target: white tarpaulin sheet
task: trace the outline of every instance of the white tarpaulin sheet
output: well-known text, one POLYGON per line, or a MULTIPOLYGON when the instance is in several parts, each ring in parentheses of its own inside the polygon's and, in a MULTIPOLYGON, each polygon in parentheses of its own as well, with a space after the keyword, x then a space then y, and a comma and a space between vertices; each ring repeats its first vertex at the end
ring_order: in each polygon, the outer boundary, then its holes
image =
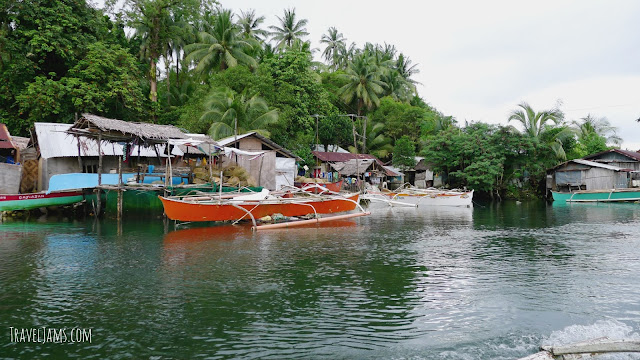
POLYGON ((295 178, 296 170, 297 170, 295 160, 294 158, 286 158, 276 157, 276 190, 280 190, 283 186, 288 185, 293 186, 295 178))
POLYGON ((233 154, 241 156, 247 156, 251 158, 248 160, 253 160, 260 157, 260 156, 264 155, 265 151, 253 152, 240 150, 235 148, 225 147, 224 146, 225 156, 229 158, 230 159, 233 154))

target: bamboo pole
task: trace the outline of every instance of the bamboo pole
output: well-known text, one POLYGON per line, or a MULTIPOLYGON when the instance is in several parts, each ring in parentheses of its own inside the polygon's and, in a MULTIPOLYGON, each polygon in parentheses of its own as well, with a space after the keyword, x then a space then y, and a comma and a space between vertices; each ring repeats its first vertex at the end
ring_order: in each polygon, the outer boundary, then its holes
POLYGON ((275 224, 262 225, 258 226, 253 226, 252 230, 256 231, 263 230, 275 229, 286 228, 305 225, 326 222, 336 220, 352 218, 370 215, 370 212, 360 212, 362 213, 339 215, 333 216, 313 219, 287 222, 275 224))

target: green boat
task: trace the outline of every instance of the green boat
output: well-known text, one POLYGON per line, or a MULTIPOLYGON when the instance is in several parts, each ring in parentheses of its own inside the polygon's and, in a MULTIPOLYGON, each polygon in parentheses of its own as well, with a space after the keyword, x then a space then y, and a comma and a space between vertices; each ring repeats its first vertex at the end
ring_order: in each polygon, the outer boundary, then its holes
POLYGON ((640 189, 634 188, 627 189, 613 189, 591 190, 581 190, 570 192, 558 192, 552 191, 553 200, 561 202, 613 202, 636 201, 640 201, 640 189))
POLYGON ((68 205, 80 202, 84 200, 84 196, 82 190, 68 190, 64 191, 58 191, 23 194, 0 194, 0 211, 5 211, 28 210, 45 207, 54 206, 68 205))

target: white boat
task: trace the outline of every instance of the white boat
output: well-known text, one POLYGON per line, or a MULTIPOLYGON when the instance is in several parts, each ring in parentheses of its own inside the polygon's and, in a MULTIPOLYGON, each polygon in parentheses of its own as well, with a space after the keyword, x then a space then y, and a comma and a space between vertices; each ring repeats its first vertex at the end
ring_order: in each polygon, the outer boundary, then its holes
POLYGON ((431 188, 425 189, 407 188, 390 192, 383 192, 370 191, 362 197, 373 202, 385 201, 391 206, 448 206, 471 207, 473 198, 473 190, 469 191, 449 190, 431 188))

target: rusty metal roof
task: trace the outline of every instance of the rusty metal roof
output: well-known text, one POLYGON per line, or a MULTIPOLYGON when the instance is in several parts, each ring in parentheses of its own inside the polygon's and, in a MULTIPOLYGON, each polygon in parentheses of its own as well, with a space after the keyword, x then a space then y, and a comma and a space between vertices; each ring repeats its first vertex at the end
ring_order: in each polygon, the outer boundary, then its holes
POLYGON ((0 148, 7 149, 18 149, 18 147, 14 142, 5 124, 0 124, 0 148))
POLYGON ((617 149, 611 149, 605 151, 590 155, 584 157, 583 159, 589 160, 600 156, 604 154, 614 152, 622 155, 632 159, 636 161, 640 161, 640 153, 633 151, 617 149))

